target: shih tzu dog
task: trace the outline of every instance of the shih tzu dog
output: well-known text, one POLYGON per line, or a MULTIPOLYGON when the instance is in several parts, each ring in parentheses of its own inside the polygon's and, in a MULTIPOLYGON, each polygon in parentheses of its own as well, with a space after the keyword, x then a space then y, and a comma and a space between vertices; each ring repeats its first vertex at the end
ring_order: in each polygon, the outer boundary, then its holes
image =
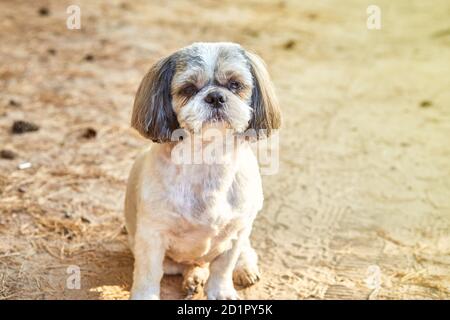
POLYGON ((278 103, 264 62, 257 56, 244 50, 240 45, 232 43, 194 43, 157 62, 144 77, 136 94, 132 116, 132 125, 140 134, 156 143, 139 155, 130 173, 125 202, 125 216, 130 245, 135 258, 131 299, 160 299, 160 284, 163 274, 183 274, 183 289, 189 297, 195 295, 203 289, 208 299, 239 299, 233 284, 248 286, 254 284, 260 278, 256 251, 252 248, 249 237, 255 217, 263 204, 262 184, 257 160, 250 146, 251 142, 269 136, 280 127, 281 119, 278 103), (174 151, 181 146, 186 151, 196 151, 200 148, 229 146, 229 142, 212 142, 205 133, 209 129, 213 129, 221 135, 231 137, 232 147, 220 152, 212 152, 213 161, 182 162, 174 160, 174 151))

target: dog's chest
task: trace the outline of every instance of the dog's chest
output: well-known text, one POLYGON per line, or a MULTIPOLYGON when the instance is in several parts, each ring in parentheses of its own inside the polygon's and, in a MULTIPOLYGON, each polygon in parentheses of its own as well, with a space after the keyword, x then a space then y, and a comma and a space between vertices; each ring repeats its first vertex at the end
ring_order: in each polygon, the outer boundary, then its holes
POLYGON ((239 210, 245 201, 244 194, 245 190, 242 187, 242 178, 240 173, 223 165, 205 166, 207 165, 189 166, 179 167, 171 179, 171 183, 166 185, 169 201, 174 211, 183 219, 193 224, 200 225, 206 225, 215 228, 221 227, 240 213, 239 210))
POLYGON ((173 178, 174 183, 167 187, 169 199, 174 215, 173 224, 169 236, 169 248, 168 253, 172 259, 181 262, 200 263, 209 261, 222 252, 231 247, 232 240, 237 238, 238 232, 253 219, 251 208, 255 198, 245 194, 246 190, 246 180, 242 173, 223 166, 215 166, 203 167, 196 167, 182 168, 183 172, 178 172, 173 178))

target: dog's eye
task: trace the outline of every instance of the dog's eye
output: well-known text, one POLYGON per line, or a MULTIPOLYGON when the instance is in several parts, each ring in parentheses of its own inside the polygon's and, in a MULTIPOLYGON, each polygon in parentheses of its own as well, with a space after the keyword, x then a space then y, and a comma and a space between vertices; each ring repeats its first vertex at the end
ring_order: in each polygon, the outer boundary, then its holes
POLYGON ((232 80, 228 84, 228 88, 233 91, 237 91, 241 89, 242 88, 242 84, 240 82, 232 80))
POLYGON ((180 90, 180 93, 185 96, 192 96, 197 93, 198 90, 196 86, 192 85, 188 85, 186 86, 180 90))

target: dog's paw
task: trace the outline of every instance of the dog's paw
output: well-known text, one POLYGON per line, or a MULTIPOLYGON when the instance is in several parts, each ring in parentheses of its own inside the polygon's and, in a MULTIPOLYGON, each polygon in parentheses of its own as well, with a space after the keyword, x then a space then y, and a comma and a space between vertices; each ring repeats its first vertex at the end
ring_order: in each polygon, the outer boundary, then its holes
POLYGON ((260 272, 257 265, 255 264, 245 264, 243 265, 237 266, 233 273, 233 282, 237 285, 243 287, 247 287, 253 285, 260 280, 260 272))
POLYGON ((214 290, 210 290, 207 292, 207 296, 208 300, 240 300, 240 298, 237 292, 234 288, 219 288, 221 289, 214 290))
POLYGON ((150 293, 144 292, 132 292, 130 296, 130 300, 160 300, 160 296, 157 294, 150 293))
POLYGON ((209 274, 208 268, 202 267, 193 267, 184 273, 184 276, 182 286, 183 290, 186 294, 186 299, 192 299, 199 294, 200 294, 204 287, 208 278, 209 274))
POLYGON ((207 296, 208 300, 240 300, 240 298, 237 292, 233 286, 223 286, 225 285, 219 286, 207 286, 206 291, 207 296))

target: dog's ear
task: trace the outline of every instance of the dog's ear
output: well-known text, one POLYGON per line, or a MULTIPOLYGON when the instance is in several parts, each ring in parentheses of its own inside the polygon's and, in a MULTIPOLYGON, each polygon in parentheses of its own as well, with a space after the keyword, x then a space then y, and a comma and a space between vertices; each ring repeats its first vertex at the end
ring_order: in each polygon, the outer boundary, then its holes
POLYGON ((136 94, 132 115, 131 123, 132 127, 138 130, 141 135, 158 143, 170 141, 172 133, 175 129, 179 128, 179 124, 172 106, 171 85, 176 66, 176 54, 174 54, 159 61, 154 65, 150 69, 143 79, 136 94))
POLYGON ((280 128, 281 124, 281 114, 277 98, 265 64, 261 58, 255 54, 246 51, 246 55, 250 64, 254 85, 251 98, 251 106, 253 110, 253 115, 248 128, 255 130, 258 138, 269 137, 273 130, 280 128))

